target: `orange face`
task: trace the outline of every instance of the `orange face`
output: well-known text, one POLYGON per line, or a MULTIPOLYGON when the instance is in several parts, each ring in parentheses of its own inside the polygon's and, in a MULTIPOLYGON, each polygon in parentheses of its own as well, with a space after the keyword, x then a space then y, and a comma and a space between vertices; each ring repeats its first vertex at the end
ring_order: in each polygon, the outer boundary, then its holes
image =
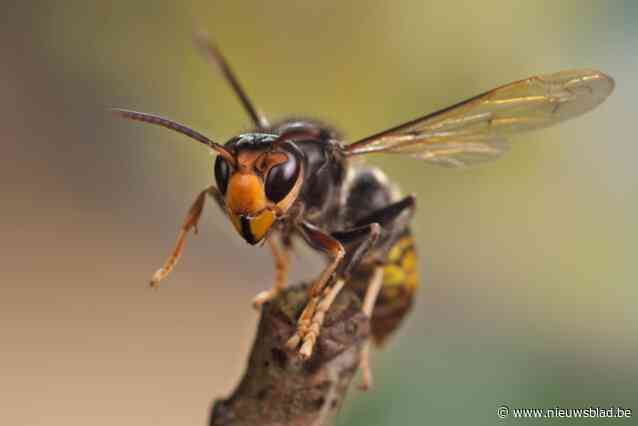
POLYGON ((268 208, 269 206, 266 198, 263 180, 255 174, 236 172, 230 176, 226 197, 226 205, 232 222, 236 229, 249 243, 254 244, 260 241, 266 234, 272 225, 275 219, 274 211, 268 208))
POLYGON ((231 165, 225 159, 220 156, 216 159, 215 168, 215 174, 219 191, 224 194, 227 212, 237 232, 250 244, 256 244, 264 238, 279 216, 287 211, 296 198, 301 187, 303 173, 300 161, 293 154, 278 150, 273 150, 270 145, 261 149, 256 149, 252 146, 248 149, 238 149, 234 159, 235 164, 231 165))

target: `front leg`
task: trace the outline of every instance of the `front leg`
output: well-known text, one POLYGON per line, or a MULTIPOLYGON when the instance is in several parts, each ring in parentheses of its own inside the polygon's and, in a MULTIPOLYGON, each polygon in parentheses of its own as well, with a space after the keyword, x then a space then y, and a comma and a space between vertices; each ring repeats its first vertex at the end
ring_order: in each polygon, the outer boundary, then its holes
POLYGON ((341 253, 336 261, 331 262, 311 288, 309 292, 310 299, 299 320, 297 333, 287 342, 287 347, 291 350, 302 344, 299 354, 305 359, 309 358, 312 353, 314 346, 327 312, 344 285, 352 265, 358 262, 376 241, 380 233, 380 226, 376 223, 367 225, 336 233, 331 236, 322 233, 324 240, 327 236, 341 247, 341 253), (357 244, 355 249, 342 269, 339 277, 334 285, 330 287, 326 287, 328 280, 340 264, 345 254, 344 245, 357 244), (325 277, 325 281, 319 281, 325 277))
POLYGON ((307 333, 312 319, 324 288, 339 264, 345 255, 345 249, 339 241, 308 222, 301 222, 298 229, 303 238, 311 247, 323 252, 331 258, 330 262, 310 288, 308 291, 309 301, 300 316, 297 323, 297 332, 286 342, 286 347, 290 350, 295 350, 307 333))
POLYGON ((275 241, 275 237, 271 234, 268 238, 268 242, 275 262, 276 276, 273 287, 269 290, 258 293, 256 297, 253 300, 253 305, 257 310, 264 303, 273 299, 286 285, 290 262, 290 241, 285 239, 281 242, 284 248, 280 249, 275 241))
POLYGON ((223 198, 215 186, 211 186, 200 192, 190 208, 182 225, 174 247, 169 257, 161 268, 156 271, 150 282, 150 287, 158 287, 160 282, 172 271, 179 259, 184 248, 187 234, 192 228, 197 235, 197 225, 203 209, 207 195, 213 197, 223 210, 223 198))

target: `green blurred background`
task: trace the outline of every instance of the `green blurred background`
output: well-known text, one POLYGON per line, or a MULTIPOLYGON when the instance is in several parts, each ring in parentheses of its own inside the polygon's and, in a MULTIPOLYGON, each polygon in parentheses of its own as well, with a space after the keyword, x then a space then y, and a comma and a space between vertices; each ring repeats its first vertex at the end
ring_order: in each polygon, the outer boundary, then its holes
MULTIPOLYGON (((616 78, 616 92, 596 111, 561 126, 516 138, 516 146, 499 162, 465 170, 440 169, 396 157, 371 158, 420 200, 415 226, 421 257, 422 285, 414 312, 387 347, 372 357, 377 387, 369 393, 352 392, 340 415, 340 425, 496 424, 496 407, 562 407, 617 406, 638 410, 638 323, 635 260, 638 237, 638 149, 635 133, 638 57, 638 5, 635 1, 433 2, 416 1, 222 2, 215 1, 93 2, 67 0, 63 2, 22 2, 5 6, 0 21, 0 78, 2 221, 2 268, 0 308, 0 423, 7 425, 204 425, 212 399, 229 394, 242 372, 258 315, 248 306, 252 295, 270 286, 273 267, 267 250, 246 246, 217 208, 206 209, 199 237, 192 239, 176 272, 157 293, 147 289, 147 280, 167 255, 184 214, 197 192, 212 181, 211 158, 204 148, 170 132, 115 119, 104 108, 118 106, 159 113, 187 123, 221 142, 248 127, 250 122, 223 81, 198 54, 191 43, 193 31, 204 27, 221 44, 251 95, 270 118, 302 113, 336 124, 351 141, 521 77, 571 68, 598 68, 616 78)), ((311 276, 321 265, 318 257, 303 249, 295 260, 293 281, 311 276)), ((532 423, 567 424, 568 419, 532 423)))

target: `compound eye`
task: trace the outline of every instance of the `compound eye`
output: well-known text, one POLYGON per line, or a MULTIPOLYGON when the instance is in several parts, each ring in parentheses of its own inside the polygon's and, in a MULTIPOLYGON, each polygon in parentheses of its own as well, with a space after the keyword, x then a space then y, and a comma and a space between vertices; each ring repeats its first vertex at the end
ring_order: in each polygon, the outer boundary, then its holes
POLYGON ((286 154, 287 160, 272 167, 266 176, 265 185, 266 196, 271 201, 276 203, 284 199, 292 189, 295 184, 300 172, 300 165, 298 159, 292 155, 286 154))
POLYGON ((215 163, 214 170, 217 186, 220 192, 225 195, 227 190, 228 182, 231 170, 230 166, 226 160, 220 156, 217 156, 215 163))

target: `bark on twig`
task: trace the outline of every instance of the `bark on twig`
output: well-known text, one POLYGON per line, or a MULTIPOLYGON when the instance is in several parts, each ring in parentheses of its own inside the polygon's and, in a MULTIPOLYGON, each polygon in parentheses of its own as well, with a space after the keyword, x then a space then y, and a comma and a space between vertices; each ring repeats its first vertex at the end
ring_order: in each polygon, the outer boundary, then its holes
POLYGON ((361 311, 359 297, 345 288, 335 301, 328 314, 311 358, 304 362, 296 354, 285 352, 284 344, 294 332, 296 320, 307 300, 305 286, 299 285, 287 289, 274 300, 263 307, 257 333, 247 367, 241 382, 229 398, 215 401, 211 413, 210 426, 232 425, 245 426, 251 425, 276 426, 327 426, 332 424, 358 366, 359 356, 363 343, 369 334, 369 321, 361 311))

